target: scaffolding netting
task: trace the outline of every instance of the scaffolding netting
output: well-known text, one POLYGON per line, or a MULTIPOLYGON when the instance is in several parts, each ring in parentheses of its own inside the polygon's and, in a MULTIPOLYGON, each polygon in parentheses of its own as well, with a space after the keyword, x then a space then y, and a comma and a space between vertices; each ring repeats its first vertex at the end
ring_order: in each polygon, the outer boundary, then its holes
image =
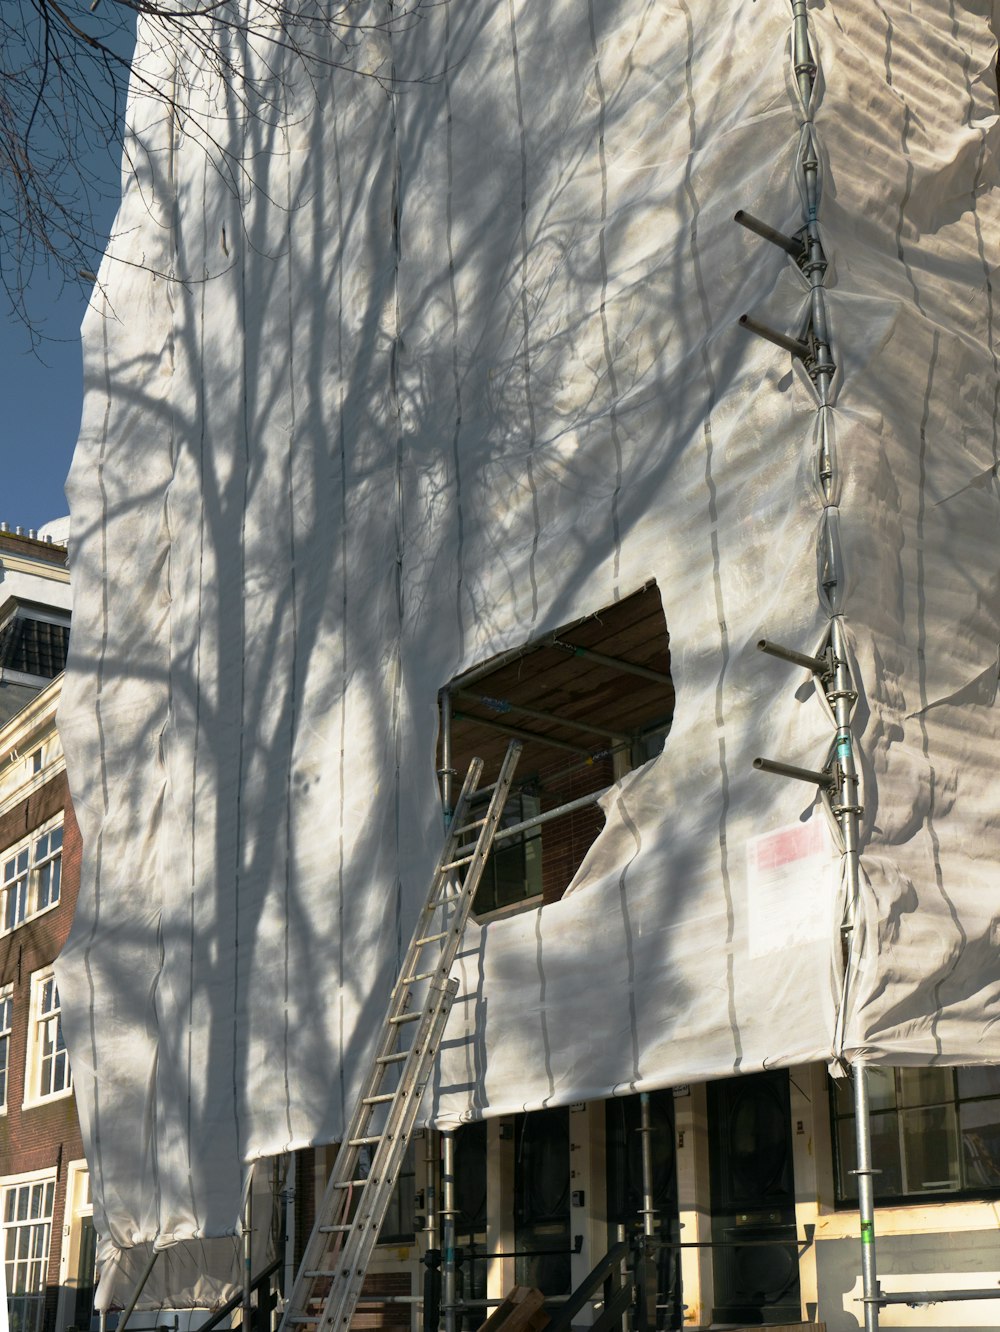
POLYGON ((86 408, 70 482, 75 625, 59 722, 85 848, 77 918, 58 975, 101 1232, 118 1248, 233 1232, 248 1160, 336 1139, 439 845, 436 696, 450 678, 617 603, 656 580, 669 633, 675 709, 663 750, 621 777, 603 801, 604 824, 562 898, 469 928, 458 999, 428 1112, 445 1122, 856 1054, 891 1062, 996 1061, 998 815, 991 787, 998 743, 997 430, 997 51, 990 5, 969 0, 840 0, 807 10, 816 81, 804 99, 787 0, 656 4, 452 0, 399 23, 374 3, 349 31, 303 20, 295 41, 273 42, 253 1, 244 34, 200 18, 205 44, 169 49, 141 15, 122 205, 85 324, 86 408), (814 654, 824 643, 837 617, 859 695, 852 722, 861 769, 861 893, 848 900, 838 824, 814 785, 753 770, 757 755, 817 771, 832 759, 834 717, 814 675, 756 650, 762 637, 814 654), (815 162, 834 373, 824 404, 808 357, 739 326, 742 314, 808 348, 812 277, 788 253, 733 221, 742 208, 794 239, 810 221, 809 162, 815 162))

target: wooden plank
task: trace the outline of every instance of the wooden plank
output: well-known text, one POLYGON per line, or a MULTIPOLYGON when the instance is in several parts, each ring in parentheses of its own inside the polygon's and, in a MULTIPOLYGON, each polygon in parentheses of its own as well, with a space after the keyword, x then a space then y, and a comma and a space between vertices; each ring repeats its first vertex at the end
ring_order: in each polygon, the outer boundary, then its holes
POLYGON ((542 1308, 544 1297, 541 1291, 534 1288, 514 1286, 508 1295, 479 1328, 478 1332, 519 1332, 539 1332, 551 1321, 542 1308))
MULTIPOLYGON (((572 655, 564 649, 540 645, 476 682, 467 690, 471 696, 523 705, 555 715, 552 721, 524 717, 513 710, 507 714, 471 698, 456 701, 456 711, 466 714, 454 722, 453 739, 454 766, 463 771, 473 753, 483 757, 490 780, 507 746, 504 736, 493 728, 477 725, 476 719, 509 724, 538 738, 527 742, 519 773, 521 780, 567 762, 564 751, 545 743, 546 736, 600 753, 615 743, 560 724, 559 718, 584 721, 627 735, 641 728, 666 722, 672 717, 675 705, 674 688, 572 655)), ((560 631, 561 640, 669 674, 670 657, 667 633, 658 589, 653 585, 560 631)))

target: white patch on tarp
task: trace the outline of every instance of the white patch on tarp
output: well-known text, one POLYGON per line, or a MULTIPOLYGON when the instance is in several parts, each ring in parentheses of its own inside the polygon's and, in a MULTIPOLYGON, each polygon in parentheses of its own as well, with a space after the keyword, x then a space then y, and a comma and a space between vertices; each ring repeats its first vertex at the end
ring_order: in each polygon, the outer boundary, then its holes
POLYGON ((829 939, 834 906, 837 900, 838 867, 828 830, 820 817, 815 817, 753 838, 747 843, 747 883, 750 955, 758 958, 781 952, 789 947, 829 939))

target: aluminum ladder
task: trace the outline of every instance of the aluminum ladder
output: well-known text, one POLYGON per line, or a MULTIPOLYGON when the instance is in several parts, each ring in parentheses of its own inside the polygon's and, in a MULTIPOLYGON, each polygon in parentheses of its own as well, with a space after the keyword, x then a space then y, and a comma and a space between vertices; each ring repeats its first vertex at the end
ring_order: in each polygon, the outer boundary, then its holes
POLYGON ((508 797, 522 745, 515 741, 508 748, 495 785, 479 789, 483 760, 472 760, 445 838, 444 847, 391 996, 372 1061, 339 1152, 279 1328, 283 1332, 305 1323, 320 1332, 347 1332, 403 1161, 426 1084, 430 1077, 458 983, 451 974, 472 905, 508 797), (474 795, 491 795, 485 816, 467 821, 474 795))

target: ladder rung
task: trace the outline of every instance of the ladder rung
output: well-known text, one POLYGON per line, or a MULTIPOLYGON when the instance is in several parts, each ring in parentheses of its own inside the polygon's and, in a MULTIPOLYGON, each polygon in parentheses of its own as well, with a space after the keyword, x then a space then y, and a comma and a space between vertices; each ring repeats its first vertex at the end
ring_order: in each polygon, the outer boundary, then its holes
POLYGON ((440 870, 444 871, 460 867, 470 863, 475 857, 475 851, 473 853, 440 866, 440 870))
POLYGON ((450 974, 486 855, 494 837, 522 745, 512 741, 500 770, 500 779, 477 794, 490 796, 488 811, 470 810, 468 801, 482 772, 482 762, 474 759, 463 787, 458 815, 439 852, 439 862, 401 969, 401 976, 392 989, 387 1016, 379 1039, 382 1050, 371 1065, 367 1087, 356 1102, 351 1133, 342 1146, 349 1154, 342 1159, 315 1222, 307 1251, 316 1266, 302 1267, 281 1324, 285 1332, 347 1332, 363 1278, 390 1203, 390 1183, 411 1135, 418 1097, 428 1078, 459 983, 450 974), (342 1177, 366 1167, 359 1158, 363 1148, 372 1151, 372 1163, 365 1178, 342 1177), (396 1064, 398 1076, 383 1082, 394 1089, 380 1091, 381 1068, 396 1064), (409 1023, 418 1023, 407 1050, 399 1029, 409 1023), (450 871, 472 864, 464 883, 450 871), (386 1105, 386 1118, 375 1116, 373 1106, 386 1105), (419 950, 436 944, 440 946, 424 956, 419 950), (423 983, 425 992, 408 988, 423 983))
POLYGON ((485 825, 486 821, 485 817, 464 825, 462 827, 452 830, 452 837, 457 837, 465 833, 470 832, 485 825))

